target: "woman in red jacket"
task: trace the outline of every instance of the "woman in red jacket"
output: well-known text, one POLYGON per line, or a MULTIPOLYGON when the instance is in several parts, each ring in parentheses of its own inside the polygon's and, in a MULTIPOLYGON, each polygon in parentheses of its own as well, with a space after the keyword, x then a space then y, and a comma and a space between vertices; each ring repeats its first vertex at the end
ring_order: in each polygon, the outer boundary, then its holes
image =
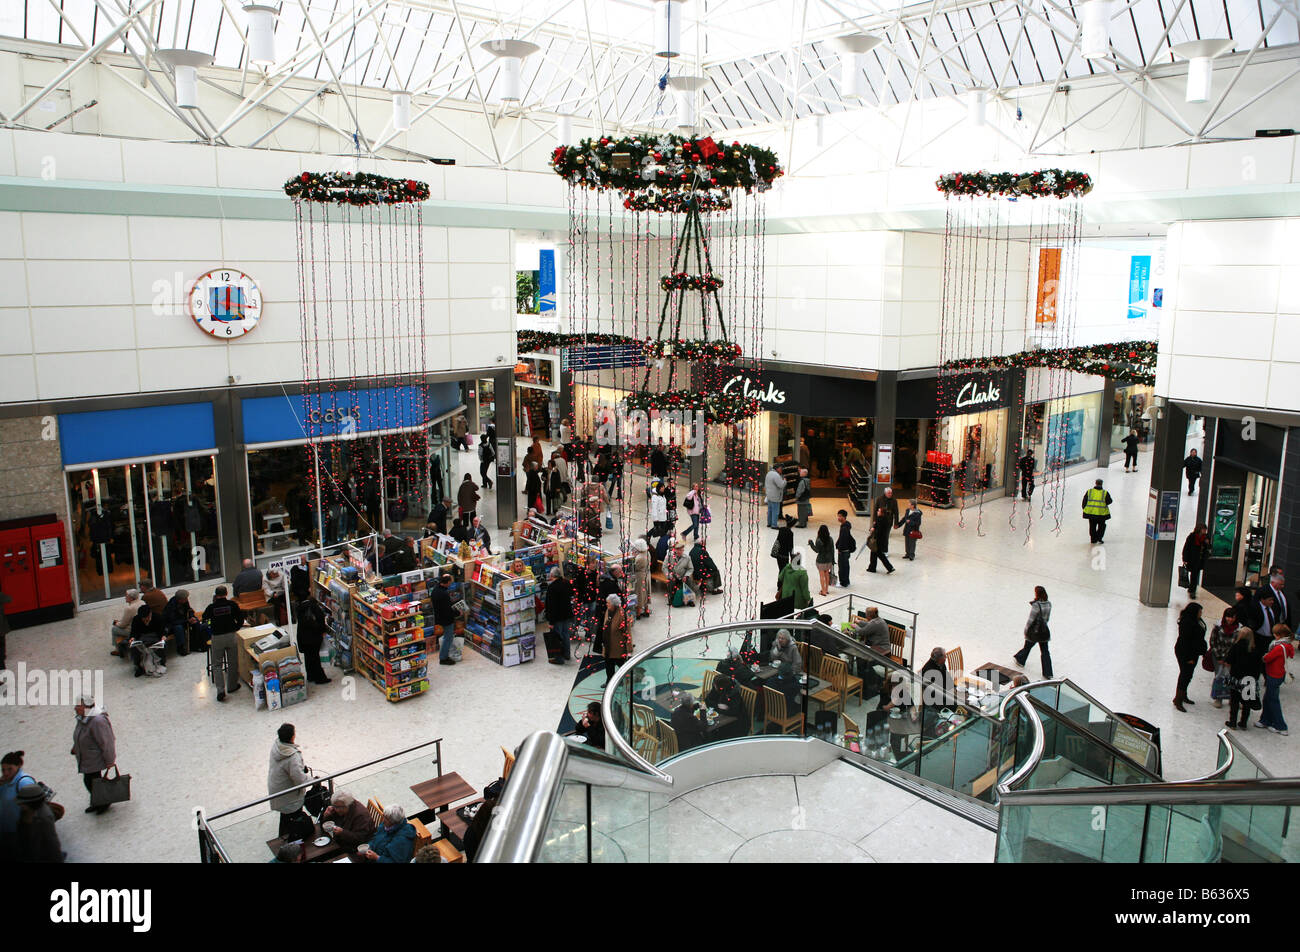
POLYGON ((1265 686, 1262 704, 1262 712, 1258 724, 1277 734, 1288 735, 1288 729, 1281 710, 1279 692, 1286 675, 1286 660, 1295 656, 1292 631, 1287 625, 1278 624, 1273 627, 1273 641, 1263 658, 1265 686))

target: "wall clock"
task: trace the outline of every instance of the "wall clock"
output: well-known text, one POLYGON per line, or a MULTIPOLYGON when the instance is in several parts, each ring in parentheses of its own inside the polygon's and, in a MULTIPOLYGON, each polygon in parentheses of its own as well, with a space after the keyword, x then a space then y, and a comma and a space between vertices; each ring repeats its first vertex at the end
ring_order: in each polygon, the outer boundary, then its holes
POLYGON ((236 269, 219 268, 208 271, 197 278, 188 295, 189 312, 199 328, 218 339, 231 340, 241 337, 256 327, 262 314, 263 299, 260 290, 251 277, 236 269))

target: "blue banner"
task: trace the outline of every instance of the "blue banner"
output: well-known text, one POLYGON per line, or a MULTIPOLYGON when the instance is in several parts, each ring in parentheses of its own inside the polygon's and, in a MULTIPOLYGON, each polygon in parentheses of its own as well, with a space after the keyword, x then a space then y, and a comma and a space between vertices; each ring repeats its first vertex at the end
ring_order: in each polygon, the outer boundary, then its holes
POLYGON ((556 310, 556 281, 555 254, 554 250, 544 249, 540 251, 539 264, 539 279, 540 313, 556 310))
POLYGON ((644 367, 647 361, 644 349, 639 345, 606 345, 574 346, 563 348, 563 370, 582 371, 631 367, 644 367))
POLYGON ((1129 319, 1139 319, 1147 316, 1147 304, 1150 294, 1151 255, 1133 255, 1131 259, 1128 300, 1129 304, 1127 315, 1129 319))
POLYGON ((156 456, 215 448, 216 444, 212 403, 196 403, 60 414, 58 419, 62 460, 65 466, 118 459, 156 456))

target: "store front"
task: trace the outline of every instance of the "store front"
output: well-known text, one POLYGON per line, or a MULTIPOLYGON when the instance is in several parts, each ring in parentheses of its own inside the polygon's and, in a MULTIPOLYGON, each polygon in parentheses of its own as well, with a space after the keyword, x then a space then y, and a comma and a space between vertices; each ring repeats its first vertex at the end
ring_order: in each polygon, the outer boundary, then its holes
POLYGON ((540 353, 519 354, 514 373, 514 409, 517 434, 525 439, 538 434, 543 440, 554 441, 558 439, 560 379, 559 355, 540 353))
POLYGON ((308 396, 247 397, 241 403, 249 505, 248 521, 254 559, 260 566, 321 544, 329 545, 372 532, 421 528, 435 498, 447 493, 445 474, 450 470, 450 419, 463 410, 457 383, 347 391, 308 396))
MULTIPOLYGON (((1246 427, 1239 420, 1214 420, 1214 455, 1197 493, 1209 495, 1200 501, 1210 533, 1211 552, 1204 571, 1204 588, 1231 604, 1233 589, 1237 585, 1257 586, 1271 563, 1279 519, 1279 481, 1287 430, 1258 422, 1246 427)), ((1212 435, 1207 431, 1207 446, 1212 435)))
POLYGON ((69 517, 74 549, 73 574, 79 605, 117 598, 146 579, 164 588, 223 576, 221 541, 221 496, 216 473, 216 444, 212 403, 190 404, 64 414, 59 416, 60 445, 66 478, 69 517))
POLYGON ((1001 489, 1005 486, 1005 461, 1010 439, 1010 404, 1013 399, 1013 378, 1010 372, 997 371, 960 374, 941 380, 932 377, 903 381, 898 385, 894 485, 904 492, 913 493, 921 503, 944 509, 969 496, 1001 489))
POLYGON ((1151 423, 1145 415, 1152 402, 1155 389, 1148 385, 1116 386, 1112 403, 1110 419, 1111 433, 1111 461, 1122 458, 1124 450, 1122 441, 1128 434, 1130 429, 1136 430, 1144 445, 1150 441, 1153 430, 1151 423))
MULTIPOLYGON (((1040 470, 1046 466, 1046 461, 1060 459, 1063 466, 1067 467, 1096 462, 1099 431, 1102 421, 1102 392, 1097 392, 1073 395, 1063 399, 1026 403, 1024 418, 1024 439, 1021 445, 1033 451, 1040 470)), ((1126 428, 1121 436, 1128 434, 1126 428)))

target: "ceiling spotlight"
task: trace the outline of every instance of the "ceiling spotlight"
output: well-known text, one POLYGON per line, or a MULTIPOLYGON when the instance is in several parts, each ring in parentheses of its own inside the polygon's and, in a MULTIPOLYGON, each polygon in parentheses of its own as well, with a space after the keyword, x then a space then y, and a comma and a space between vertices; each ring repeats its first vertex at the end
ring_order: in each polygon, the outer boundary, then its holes
POLYGON ((213 59, 211 55, 200 51, 180 49, 157 50, 157 58, 172 68, 175 87, 175 104, 181 108, 193 109, 198 107, 197 74, 197 67, 209 65, 213 59))
POLYGON ((1189 103, 1203 103, 1208 101, 1212 86, 1212 59, 1231 49, 1232 43, 1231 39, 1202 39, 1175 44, 1171 48, 1174 54, 1189 61, 1187 79, 1185 100, 1189 103))
POLYGON ((968 109, 968 117, 971 123, 976 126, 984 126, 987 121, 987 89, 978 87, 971 90, 968 95, 967 105, 968 109))
POLYGON ((835 43, 841 50, 841 71, 840 94, 842 98, 862 98, 866 96, 868 87, 865 74, 866 55, 881 42, 881 37, 860 33, 847 35, 836 38, 835 43))
POLYGON ((411 115, 411 107, 412 97, 410 91, 395 91, 392 95, 393 117, 393 125, 395 130, 399 132, 405 132, 410 130, 412 122, 411 115))
POLYGON ((526 41, 511 39, 496 39, 479 44, 480 48, 489 52, 499 60, 500 99, 507 102, 518 101, 522 98, 521 67, 523 59, 540 49, 539 45, 526 41))
POLYGON ((675 91, 677 100, 677 126, 684 129, 693 128, 697 125, 696 92, 707 82, 703 76, 671 76, 668 81, 668 85, 675 91))
POLYGON ((278 11, 276 7, 262 3, 252 2, 243 6, 243 10, 247 16, 247 42, 250 62, 259 65, 272 65, 275 61, 275 40, 274 36, 275 20, 278 11))
POLYGON ((655 56, 670 58, 680 55, 681 41, 681 27, 683 16, 684 0, 655 0, 655 56))
POLYGON ((1087 59, 1105 59, 1110 53, 1110 36, 1109 25, 1113 0, 1087 0, 1082 6, 1082 18, 1080 24, 1080 48, 1082 56, 1087 59))

